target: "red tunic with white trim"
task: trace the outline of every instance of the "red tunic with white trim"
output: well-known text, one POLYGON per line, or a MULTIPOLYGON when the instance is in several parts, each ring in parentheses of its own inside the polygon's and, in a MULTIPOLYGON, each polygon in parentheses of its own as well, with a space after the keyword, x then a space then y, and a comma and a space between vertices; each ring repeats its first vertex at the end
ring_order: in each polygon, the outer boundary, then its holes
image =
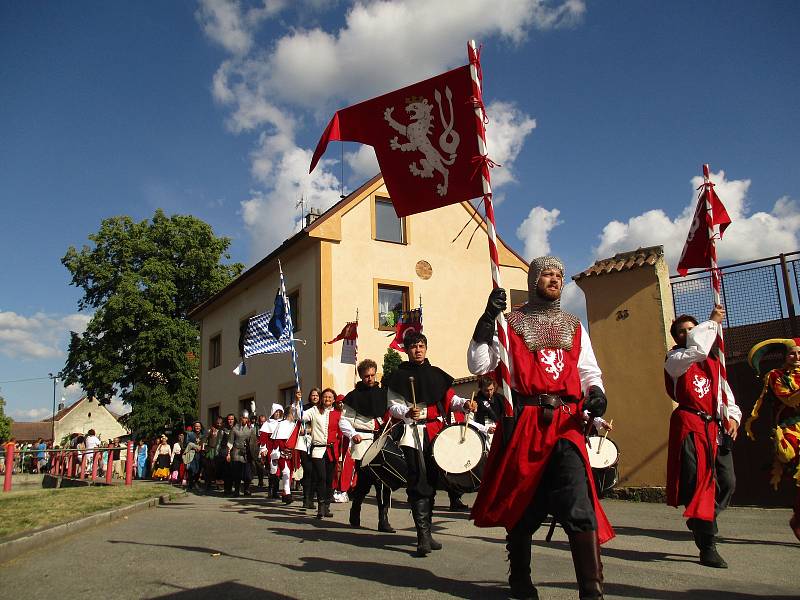
MULTIPOLYGON (((713 467, 717 451, 718 424, 716 420, 707 423, 700 415, 676 407, 671 416, 670 423, 667 470, 667 505, 679 507, 679 488, 682 445, 688 434, 694 434, 697 462, 697 477, 695 489, 690 502, 683 513, 684 517, 712 521, 714 517, 715 495, 715 484, 713 467)), ((675 380, 665 371, 665 381, 667 393, 681 406, 693 411, 700 411, 715 417, 716 393, 718 383, 719 363, 715 357, 709 355, 705 360, 690 364, 685 372, 675 380)))
MULTIPOLYGON (((570 440, 583 459, 598 526, 598 538, 601 544, 614 537, 614 532, 598 500, 587 452, 584 434, 583 400, 579 362, 582 327, 577 327, 571 350, 557 349, 543 349, 532 353, 521 337, 509 328, 510 353, 513 361, 513 375, 512 388, 522 394, 533 396, 546 393, 569 397, 575 402, 553 412, 552 422, 548 425, 542 422, 542 407, 524 406, 517 421, 515 432, 508 446, 498 443, 492 445, 484 472, 482 484, 472 510, 472 517, 478 527, 504 526, 508 531, 517 524, 534 497, 556 442, 560 439, 570 440)), ((496 435, 502 437, 502 423, 498 423, 496 435)))

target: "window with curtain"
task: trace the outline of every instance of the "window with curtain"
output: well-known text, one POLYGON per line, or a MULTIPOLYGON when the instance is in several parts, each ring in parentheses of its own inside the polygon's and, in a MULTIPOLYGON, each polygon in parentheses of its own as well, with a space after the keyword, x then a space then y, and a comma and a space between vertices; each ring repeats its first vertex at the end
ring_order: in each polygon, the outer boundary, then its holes
POLYGON ((403 312, 408 310, 409 304, 409 290, 407 287, 378 284, 378 309, 379 317, 378 319, 379 329, 384 330, 392 330, 401 317, 403 312))

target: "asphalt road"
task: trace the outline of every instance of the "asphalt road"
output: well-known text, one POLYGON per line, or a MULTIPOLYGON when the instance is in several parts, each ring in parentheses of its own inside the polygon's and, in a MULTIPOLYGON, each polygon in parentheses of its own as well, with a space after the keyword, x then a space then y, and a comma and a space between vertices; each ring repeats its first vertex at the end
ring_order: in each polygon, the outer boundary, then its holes
MULTIPOLYGON (((399 533, 382 535, 375 530, 377 512, 374 504, 364 505, 361 523, 368 528, 353 530, 346 522, 350 504, 333 505, 334 518, 318 521, 300 509, 297 501, 289 507, 257 495, 251 498, 227 499, 194 495, 69 537, 0 565, 0 598, 19 600, 30 598, 102 598, 237 599, 418 598, 478 598, 485 600, 507 597, 504 533, 501 529, 476 529, 464 514, 436 511, 433 529, 445 548, 423 559, 411 556, 416 538, 406 503, 396 499, 389 517, 399 533)), ((608 599, 733 600, 800 598, 800 545, 788 529, 789 509, 730 508, 720 519, 722 542, 719 549, 731 567, 723 571, 699 566, 694 545, 678 511, 659 504, 603 501, 618 536, 602 548, 608 599)), ((570 553, 565 534, 559 528, 550 544, 544 541, 545 530, 537 531, 533 565, 534 579, 543 600, 578 598, 570 553)))

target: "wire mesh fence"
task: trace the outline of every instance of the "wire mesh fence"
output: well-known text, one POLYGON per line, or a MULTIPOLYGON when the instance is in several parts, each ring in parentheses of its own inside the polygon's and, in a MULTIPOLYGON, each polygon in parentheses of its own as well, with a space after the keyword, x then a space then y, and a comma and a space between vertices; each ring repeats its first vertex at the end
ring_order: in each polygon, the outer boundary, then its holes
MULTIPOLYGON (((800 259, 786 261, 784 255, 721 267, 722 281, 721 299, 726 311, 725 330, 726 356, 729 362, 745 359, 750 348, 757 342, 771 337, 780 338, 795 337, 798 324, 794 314, 794 300, 800 288, 800 259)), ((710 273, 703 271, 681 278, 674 277, 672 282, 673 302, 676 315, 689 314, 701 321, 706 319, 712 309, 714 297, 710 273)))

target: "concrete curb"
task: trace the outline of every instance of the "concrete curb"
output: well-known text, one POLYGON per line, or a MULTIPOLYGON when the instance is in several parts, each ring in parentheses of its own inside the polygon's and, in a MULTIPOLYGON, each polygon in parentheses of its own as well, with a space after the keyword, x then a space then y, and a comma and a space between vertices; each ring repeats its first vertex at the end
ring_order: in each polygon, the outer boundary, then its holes
MULTIPOLYGON (((137 502, 133 504, 102 511, 77 520, 22 533, 5 541, 0 544, 0 565, 27 552, 38 549, 52 542, 72 534, 77 533, 97 525, 108 523, 122 518, 130 514, 162 504, 166 504, 170 501, 168 493, 160 496, 137 502)), ((175 498, 185 496, 186 492, 175 494, 175 498)))

